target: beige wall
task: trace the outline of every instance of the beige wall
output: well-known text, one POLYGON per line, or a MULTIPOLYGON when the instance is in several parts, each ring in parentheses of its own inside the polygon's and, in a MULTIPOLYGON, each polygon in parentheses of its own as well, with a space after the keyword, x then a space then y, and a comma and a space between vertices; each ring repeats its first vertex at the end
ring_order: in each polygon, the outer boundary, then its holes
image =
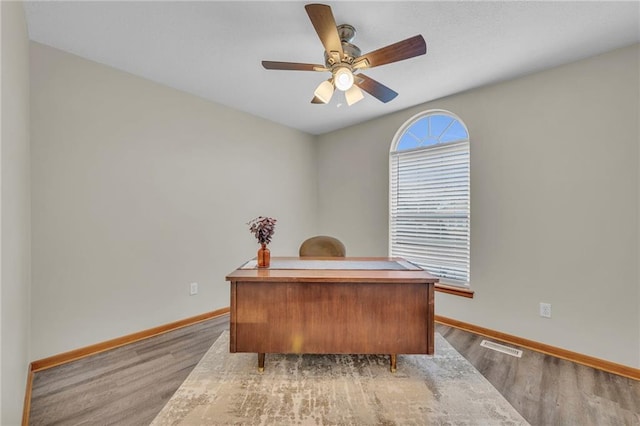
POLYGON ((315 233, 317 190, 314 141, 311 136, 201 99, 37 43, 31 43, 31 105, 33 184, 33 236, 32 359, 37 359, 217 309, 229 306, 229 293, 225 275, 256 254, 258 247, 245 222, 263 214, 279 219, 271 247, 272 255, 295 255, 301 240, 315 233), (199 283, 199 295, 189 296, 189 283, 199 283))
POLYGON ((441 108, 458 114, 470 130, 472 194, 471 199, 471 284, 476 293, 474 300, 438 293, 437 314, 634 367, 640 367, 640 296, 638 264, 639 132, 639 49, 637 45, 529 76, 438 100, 318 138, 319 212, 319 232, 341 237, 350 255, 386 255, 388 251, 388 154, 393 135, 406 120, 422 110, 441 108), (538 302, 551 302, 553 317, 547 320, 538 316, 538 302))
POLYGON ((1 225, 0 229, 1 241, 0 321, 1 327, 0 337, 1 380, 0 425, 20 425, 28 367, 30 315, 29 293, 30 289, 30 222, 29 107, 29 48, 25 16, 21 2, 4 2, 0 3, 1 23, 1 148, 0 153, 1 169, 1 225))

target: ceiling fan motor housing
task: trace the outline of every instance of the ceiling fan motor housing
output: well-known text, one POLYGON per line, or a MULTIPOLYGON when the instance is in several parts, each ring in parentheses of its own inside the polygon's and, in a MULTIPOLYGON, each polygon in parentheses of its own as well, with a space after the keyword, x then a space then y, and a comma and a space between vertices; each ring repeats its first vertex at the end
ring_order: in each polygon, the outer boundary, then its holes
MULTIPOLYGON (((352 26, 348 24, 342 24, 336 27, 340 38, 344 55, 341 59, 341 62, 353 64, 354 59, 361 56, 361 50, 355 45, 350 42, 355 38, 356 33, 356 29, 352 26)), ((325 67, 330 68, 337 62, 325 51, 325 67)))

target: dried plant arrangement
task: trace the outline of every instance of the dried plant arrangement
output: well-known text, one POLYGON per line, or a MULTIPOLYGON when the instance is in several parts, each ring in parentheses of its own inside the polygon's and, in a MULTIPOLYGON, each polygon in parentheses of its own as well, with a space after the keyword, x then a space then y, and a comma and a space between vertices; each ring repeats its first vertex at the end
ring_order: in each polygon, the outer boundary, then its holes
POLYGON ((275 230, 276 219, 268 217, 258 216, 260 217, 255 218, 248 222, 250 232, 253 234, 260 244, 265 244, 265 245, 270 243, 275 230))

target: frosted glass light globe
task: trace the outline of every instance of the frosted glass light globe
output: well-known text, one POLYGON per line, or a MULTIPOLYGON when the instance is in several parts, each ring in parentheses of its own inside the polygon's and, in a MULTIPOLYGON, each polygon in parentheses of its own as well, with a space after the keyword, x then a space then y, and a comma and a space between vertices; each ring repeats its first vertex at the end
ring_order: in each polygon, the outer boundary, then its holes
POLYGON ((351 88, 354 82, 354 77, 352 73, 349 69, 345 67, 340 67, 334 74, 334 83, 336 88, 342 91, 345 91, 351 88))

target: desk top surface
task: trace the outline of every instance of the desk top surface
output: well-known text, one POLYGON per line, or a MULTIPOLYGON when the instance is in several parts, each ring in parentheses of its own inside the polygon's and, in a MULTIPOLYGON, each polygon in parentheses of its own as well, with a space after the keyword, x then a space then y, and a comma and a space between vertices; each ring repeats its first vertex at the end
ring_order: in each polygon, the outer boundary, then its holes
POLYGON ((226 277, 226 281, 250 281, 293 282, 297 281, 312 282, 391 282, 435 283, 439 280, 419 267, 401 258, 377 257, 312 258, 283 257, 272 257, 270 268, 257 268, 255 260, 248 261, 226 277))

